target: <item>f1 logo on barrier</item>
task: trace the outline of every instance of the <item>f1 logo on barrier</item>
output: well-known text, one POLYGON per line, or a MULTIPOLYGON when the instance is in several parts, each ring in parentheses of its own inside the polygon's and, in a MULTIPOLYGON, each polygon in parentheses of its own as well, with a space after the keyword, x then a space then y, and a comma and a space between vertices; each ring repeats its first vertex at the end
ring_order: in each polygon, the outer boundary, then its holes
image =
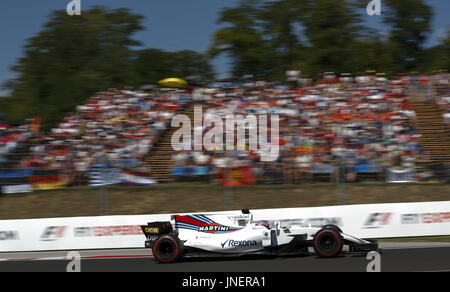
POLYGON ((63 237, 67 226, 49 226, 45 228, 40 238, 41 241, 53 241, 63 237))
POLYGON ((388 212, 389 213, 371 213, 366 220, 363 226, 363 228, 379 228, 385 225, 388 225, 392 217, 392 213, 388 212))

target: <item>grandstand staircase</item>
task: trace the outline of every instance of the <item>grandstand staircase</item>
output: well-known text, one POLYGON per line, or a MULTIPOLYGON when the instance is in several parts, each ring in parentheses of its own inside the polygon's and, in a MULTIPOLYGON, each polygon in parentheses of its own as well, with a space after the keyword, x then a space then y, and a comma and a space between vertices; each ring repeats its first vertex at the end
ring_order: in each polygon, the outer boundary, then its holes
POLYGON ((416 120, 414 126, 421 135, 420 144, 424 152, 429 158, 433 162, 446 163, 450 163, 450 131, 442 116, 442 112, 436 104, 422 100, 412 100, 410 103, 415 111, 416 113, 416 120))
MULTIPOLYGON (((169 127, 161 136, 159 142, 155 146, 150 152, 146 158, 146 164, 151 168, 152 177, 158 181, 158 183, 166 183, 172 181, 172 169, 173 165, 172 160, 172 156, 175 152, 172 147, 171 142, 171 138, 175 131, 180 128, 173 128, 169 127)), ((186 106, 183 110, 176 113, 179 114, 184 114, 190 118, 192 126, 194 119, 194 107, 200 105, 193 102, 186 106)))

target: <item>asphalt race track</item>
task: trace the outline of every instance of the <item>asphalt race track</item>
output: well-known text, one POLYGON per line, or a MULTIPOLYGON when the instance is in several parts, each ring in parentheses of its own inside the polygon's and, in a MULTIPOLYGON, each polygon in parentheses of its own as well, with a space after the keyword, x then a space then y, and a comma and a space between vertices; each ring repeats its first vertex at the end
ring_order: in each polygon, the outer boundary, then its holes
MULTIPOLYGON (((263 258, 259 257, 247 258, 226 258, 186 260, 181 262, 170 264, 161 264, 154 261, 149 249, 122 249, 120 250, 99 250, 79 251, 81 256, 80 267, 81 272, 365 272, 370 261, 364 256, 347 255, 329 259, 320 258, 314 255, 297 257, 289 257, 263 258)), ((422 271, 435 272, 450 271, 450 243, 421 243, 413 244, 397 243, 380 244, 384 251, 380 258, 380 271, 385 272, 397 272, 422 271)), ((67 251, 58 252, 0 253, 0 272, 66 272, 70 260, 66 259, 67 251)))

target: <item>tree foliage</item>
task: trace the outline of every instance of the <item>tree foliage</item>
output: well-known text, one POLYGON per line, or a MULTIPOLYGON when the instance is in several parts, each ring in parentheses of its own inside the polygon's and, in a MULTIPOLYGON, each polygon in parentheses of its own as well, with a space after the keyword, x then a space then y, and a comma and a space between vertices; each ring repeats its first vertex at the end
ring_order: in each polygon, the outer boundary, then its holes
POLYGON ((392 55, 397 61, 398 70, 405 71, 413 70, 417 69, 417 64, 421 62, 423 57, 423 45, 430 31, 430 22, 433 15, 431 7, 427 5, 421 0, 386 0, 387 11, 385 13, 384 21, 390 28, 389 40, 392 45, 392 55))
POLYGON ((50 19, 38 35, 29 39, 25 47, 24 55, 13 68, 18 77, 5 85, 11 90, 8 107, 5 113, 7 119, 18 120, 41 115, 46 123, 54 124, 67 112, 72 110, 78 104, 96 91, 110 87, 118 87, 126 85, 131 77, 131 69, 128 64, 133 54, 130 47, 140 44, 129 37, 135 32, 143 28, 140 24, 141 16, 132 14, 126 9, 109 10, 102 7, 96 7, 77 17, 70 17, 63 11, 55 11, 50 15, 50 19))
MULTIPOLYGON (((232 74, 237 78, 244 72, 249 73, 251 68, 257 68, 260 73, 265 73, 269 79, 283 80, 285 70, 295 67, 305 73, 314 75, 326 71, 358 73, 368 70, 376 70, 391 74, 416 70, 430 70, 437 51, 445 52, 443 44, 433 49, 425 49, 424 45, 430 32, 430 24, 433 14, 431 7, 426 4, 424 0, 383 0, 382 16, 382 21, 388 28, 388 36, 376 30, 368 28, 363 21, 368 1, 354 0, 258 0, 239 2, 235 7, 222 9, 218 22, 226 26, 216 31, 210 50, 212 57, 225 52, 232 58, 232 74)), ((448 69, 448 64, 441 62, 442 69, 448 69)), ((434 64, 434 68, 440 64, 434 64)))
POLYGON ((434 47, 426 49, 424 45, 431 31, 432 9, 422 0, 384 0, 381 18, 388 29, 387 35, 365 26, 362 17, 366 12, 367 1, 356 0, 241 0, 237 5, 220 10, 217 23, 223 25, 214 34, 207 54, 186 50, 171 52, 150 48, 145 48, 131 36, 144 28, 141 23, 144 17, 133 13, 126 9, 110 9, 103 7, 95 7, 76 17, 70 17, 63 11, 52 12, 42 31, 27 41, 23 55, 12 69, 17 77, 7 82, 4 86, 10 90, 10 96, 2 100, 3 119, 13 122, 36 116, 42 117, 45 124, 52 126, 82 101, 95 92, 101 90, 154 83, 166 77, 186 77, 194 75, 208 82, 214 80, 214 71, 209 60, 221 54, 229 55, 232 65, 231 74, 239 78, 247 74, 258 75, 263 74, 268 80, 285 81, 285 71, 294 68, 311 75, 327 71, 356 73, 371 70, 392 74, 414 70, 424 72, 449 68, 449 33, 434 47))
POLYGON ((209 50, 209 56, 214 57, 222 53, 228 54, 233 60, 233 64, 232 71, 234 76, 241 76, 245 74, 263 74, 266 68, 265 65, 266 61, 270 58, 269 51, 265 43, 259 30, 260 26, 257 22, 261 1, 257 0, 242 0, 237 7, 225 9, 220 12, 219 23, 223 23, 227 26, 216 31, 213 38, 213 43, 209 50))
POLYGON ((41 116, 46 127, 54 126, 68 112, 73 111, 76 106, 96 92, 110 88, 121 88, 129 86, 138 86, 154 82, 173 74, 182 77, 191 74, 198 74, 211 79, 213 75, 212 69, 204 55, 193 51, 167 52, 151 49, 136 50, 141 44, 132 38, 134 33, 144 28, 141 24, 143 16, 131 13, 128 9, 108 9, 104 7, 95 7, 76 17, 69 16, 63 11, 55 11, 49 15, 49 19, 42 31, 28 40, 24 50, 24 55, 12 69, 18 77, 7 82, 4 87, 11 92, 2 109, 4 119, 14 122, 37 116, 41 116))
POLYGON ((132 63, 133 71, 135 74, 133 86, 138 86, 149 83, 154 84, 160 80, 165 78, 172 77, 185 78, 195 76, 200 77, 204 82, 213 81, 214 77, 214 71, 206 55, 190 50, 185 50, 174 52, 168 52, 157 49, 144 49, 136 52, 135 57, 132 63))

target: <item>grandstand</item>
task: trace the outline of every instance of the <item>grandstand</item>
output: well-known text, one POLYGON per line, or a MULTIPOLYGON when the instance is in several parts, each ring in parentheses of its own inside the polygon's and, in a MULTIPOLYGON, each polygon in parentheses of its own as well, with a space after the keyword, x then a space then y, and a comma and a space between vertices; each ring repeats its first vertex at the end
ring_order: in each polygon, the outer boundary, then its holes
POLYGON ((450 163, 450 129, 442 117, 443 112, 436 104, 419 101, 410 101, 417 116, 414 126, 422 136, 420 139, 420 144, 424 151, 432 162, 445 162, 450 163))
MULTIPOLYGON (((29 122, 14 127, 6 124, 0 127, 0 146, 3 169, 1 175, 8 177, 10 169, 35 171, 30 182, 37 189, 70 186, 102 185, 124 183, 122 176, 127 175, 126 184, 148 185, 183 180, 215 181, 223 179, 223 171, 226 166, 231 166, 234 178, 245 176, 245 184, 264 183, 289 184, 323 182, 355 182, 364 180, 381 181, 401 175, 409 181, 448 180, 446 164, 450 163, 450 128, 444 119, 448 108, 448 82, 432 86, 434 97, 424 90, 411 89, 411 80, 406 77, 381 80, 375 76, 352 78, 327 78, 301 88, 272 87, 266 83, 253 86, 202 89, 203 98, 199 100, 182 90, 158 90, 148 93, 125 90, 111 90, 97 93, 77 107, 75 112, 68 114, 60 124, 48 133, 39 132, 34 122, 29 122), (175 114, 186 114, 193 122, 194 106, 201 106, 205 119, 212 114, 224 118, 226 114, 256 115, 280 115, 280 155, 274 162, 261 162, 258 151, 236 150, 230 153, 212 150, 175 152, 172 148, 171 137, 177 129, 170 126, 171 120, 175 114), (102 169, 114 169, 111 173, 102 176, 102 169), (95 184, 91 181, 95 171, 95 184)), ((439 80, 449 78, 447 74, 439 76, 439 80)), ((203 134, 209 129, 203 126, 203 134)))
MULTIPOLYGON (((145 158, 146 163, 148 164, 152 172, 153 177, 160 183, 169 182, 173 181, 172 172, 173 167, 172 160, 172 155, 174 154, 174 150, 172 149, 171 140, 172 136, 177 129, 175 128, 171 128, 162 133, 160 141, 155 144, 154 147, 145 158)), ((194 103, 188 103, 186 107, 176 113, 179 114, 183 114, 188 116, 191 121, 193 121, 194 113, 194 103)))

